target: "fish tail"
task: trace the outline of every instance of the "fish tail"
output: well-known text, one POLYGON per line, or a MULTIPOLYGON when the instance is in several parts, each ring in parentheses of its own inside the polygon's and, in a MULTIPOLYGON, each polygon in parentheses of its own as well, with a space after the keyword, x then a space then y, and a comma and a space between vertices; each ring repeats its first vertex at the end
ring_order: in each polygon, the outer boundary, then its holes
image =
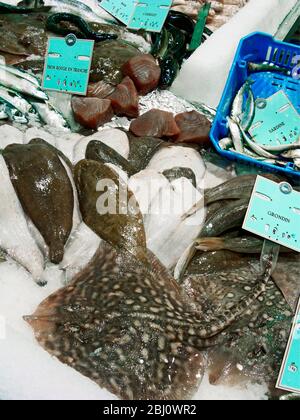
POLYGON ((219 238, 215 237, 217 238, 202 238, 197 240, 196 243, 196 249, 205 252, 223 250, 225 246, 225 241, 223 238, 219 238))
POLYGON ((266 291, 266 287, 271 277, 273 264, 273 260, 271 257, 266 264, 264 273, 260 276, 258 285, 254 288, 250 294, 241 299, 239 303, 234 307, 230 309, 223 312, 221 316, 218 316, 214 322, 213 320, 204 324, 199 322, 199 326, 197 334, 197 338, 199 345, 207 342, 202 340, 209 340, 208 343, 211 343, 210 339, 214 338, 221 333, 226 329, 235 321, 240 319, 242 315, 246 312, 248 308, 252 306, 255 301, 266 291))

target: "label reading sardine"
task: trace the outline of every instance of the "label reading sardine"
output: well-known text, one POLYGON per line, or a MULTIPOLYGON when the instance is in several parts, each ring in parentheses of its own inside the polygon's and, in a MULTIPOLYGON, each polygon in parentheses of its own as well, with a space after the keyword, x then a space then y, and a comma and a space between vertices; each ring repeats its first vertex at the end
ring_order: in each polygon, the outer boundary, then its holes
POLYGON ((126 24, 129 29, 138 30, 142 29, 151 32, 161 32, 173 1, 171 0, 127 0, 126 2, 122 0, 102 0, 99 4, 101 7, 123 23, 126 24))
POLYGON ((280 91, 267 99, 258 99, 256 102, 255 116, 252 125, 250 129, 250 133, 256 143, 262 146, 272 146, 287 145, 295 143, 299 139, 300 133, 300 116, 299 114, 284 91, 280 91))
POLYGON ((49 38, 43 78, 43 88, 46 90, 51 90, 75 94, 78 95, 86 95, 88 85, 90 69, 94 46, 94 41, 77 39, 74 35, 71 34, 65 38, 49 38))
POLYGON ((300 193, 296 191, 286 182, 280 183, 275 182, 260 176, 258 176, 252 195, 245 220, 243 225, 243 229, 290 249, 300 252, 300 193))
POLYGON ((277 388, 281 389, 295 393, 300 393, 300 300, 299 303, 296 314, 293 327, 284 359, 277 384, 277 388))

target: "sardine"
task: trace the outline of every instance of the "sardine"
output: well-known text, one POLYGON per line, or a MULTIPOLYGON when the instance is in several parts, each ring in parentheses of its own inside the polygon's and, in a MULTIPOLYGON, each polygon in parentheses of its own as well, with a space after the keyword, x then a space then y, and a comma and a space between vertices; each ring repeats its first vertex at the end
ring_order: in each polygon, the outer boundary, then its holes
POLYGON ((231 118, 234 122, 239 123, 243 112, 244 100, 244 95, 250 90, 250 86, 253 84, 253 80, 247 80, 242 87, 241 87, 236 96, 233 103, 231 113, 231 118))
POLYGON ((248 69, 250 73, 265 72, 275 72, 284 74, 288 75, 289 74, 289 70, 285 68, 281 67, 278 66, 274 64, 262 63, 256 63, 248 62, 248 69))
POLYGON ((48 95, 37 86, 30 81, 23 77, 21 77, 8 71, 4 67, 0 69, 0 84, 18 92, 19 92, 28 96, 36 98, 40 100, 48 100, 48 95))
POLYGON ((32 101, 31 103, 36 110, 43 122, 48 125, 56 128, 63 131, 70 131, 70 128, 68 123, 62 114, 52 105, 48 102, 43 103, 39 102, 32 101))
POLYGON ((22 79, 24 79, 28 81, 32 84, 39 88, 41 87, 41 84, 38 78, 30 74, 29 73, 15 67, 10 66, 3 64, 0 63, 0 70, 10 73, 22 79))
POLYGON ((250 87, 248 90, 248 97, 245 105, 245 109, 241 116, 241 125, 245 132, 249 132, 248 131, 252 125, 255 115, 255 100, 254 95, 250 87))
POLYGON ((6 103, 10 106, 16 109, 26 117, 35 120, 39 120, 38 115, 30 103, 15 91, 4 87, 0 86, 0 101, 4 101, 6 103))
POLYGON ((9 117, 6 111, 6 104, 4 103, 1 104, 0 102, 0 120, 4 120, 9 118, 9 117))
POLYGON ((14 107, 10 105, 6 104, 6 112, 10 120, 17 123, 22 124, 28 124, 29 121, 27 117, 17 109, 14 107))
POLYGON ((238 124, 232 119, 228 117, 228 124, 230 133, 233 141, 234 147, 237 153, 243 154, 244 150, 243 142, 243 138, 241 130, 238 124))
POLYGON ((268 152, 259 145, 254 142, 247 134, 244 129, 240 126, 238 126, 241 133, 242 133, 242 137, 250 148, 251 149, 259 156, 264 157, 264 158, 274 160, 274 155, 268 152))

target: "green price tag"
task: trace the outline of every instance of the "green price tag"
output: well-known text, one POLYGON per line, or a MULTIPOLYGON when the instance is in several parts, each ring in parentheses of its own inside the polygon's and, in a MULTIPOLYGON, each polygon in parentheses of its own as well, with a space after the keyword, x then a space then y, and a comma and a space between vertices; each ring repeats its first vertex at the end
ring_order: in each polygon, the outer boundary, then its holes
POLYGON ((46 90, 51 90, 81 95, 86 95, 89 80, 89 76, 94 47, 94 41, 77 39, 75 35, 71 34, 64 38, 49 38, 44 70, 43 83, 43 88, 46 90))
POLYGON ((280 145, 285 144, 292 144, 298 141, 300 137, 300 116, 295 108, 287 96, 282 90, 267 99, 256 99, 255 116, 252 127, 250 129, 250 133, 255 141, 257 143, 264 146, 280 145))
POLYGON ((294 190, 288 183, 284 182, 279 184, 263 177, 258 176, 252 195, 245 220, 243 225, 243 229, 288 248, 300 252, 300 193, 294 190))
POLYGON ((102 0, 99 4, 101 7, 123 23, 126 24, 129 29, 138 30, 143 30, 151 32, 161 32, 173 1, 171 0, 102 0))
POLYGON ((299 303, 296 314, 291 334, 286 352, 280 374, 277 384, 277 388, 281 389, 295 393, 300 393, 300 300, 299 303))

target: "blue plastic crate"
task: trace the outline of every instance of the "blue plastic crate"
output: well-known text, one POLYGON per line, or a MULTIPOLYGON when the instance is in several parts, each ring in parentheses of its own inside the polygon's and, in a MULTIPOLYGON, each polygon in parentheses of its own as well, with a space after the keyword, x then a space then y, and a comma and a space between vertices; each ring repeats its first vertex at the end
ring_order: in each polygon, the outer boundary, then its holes
MULTIPOLYGON (((300 179, 300 171, 295 170, 292 163, 284 168, 270 164, 258 161, 249 157, 228 151, 224 151, 219 145, 219 141, 228 136, 229 132, 228 128, 227 119, 230 115, 233 101, 238 91, 249 77, 247 66, 247 62, 254 62, 258 63, 267 62, 292 70, 295 65, 293 62, 293 58, 300 55, 300 47, 295 45, 277 41, 271 36, 264 33, 258 32, 250 35, 242 39, 239 45, 229 76, 212 128, 210 135, 212 142, 218 153, 229 160, 257 167, 264 171, 271 172, 278 172, 290 177, 300 179)), ((256 82, 252 87, 255 98, 267 98, 281 90, 285 92, 300 114, 300 81, 290 76, 273 73, 255 73, 250 76, 256 82)))

